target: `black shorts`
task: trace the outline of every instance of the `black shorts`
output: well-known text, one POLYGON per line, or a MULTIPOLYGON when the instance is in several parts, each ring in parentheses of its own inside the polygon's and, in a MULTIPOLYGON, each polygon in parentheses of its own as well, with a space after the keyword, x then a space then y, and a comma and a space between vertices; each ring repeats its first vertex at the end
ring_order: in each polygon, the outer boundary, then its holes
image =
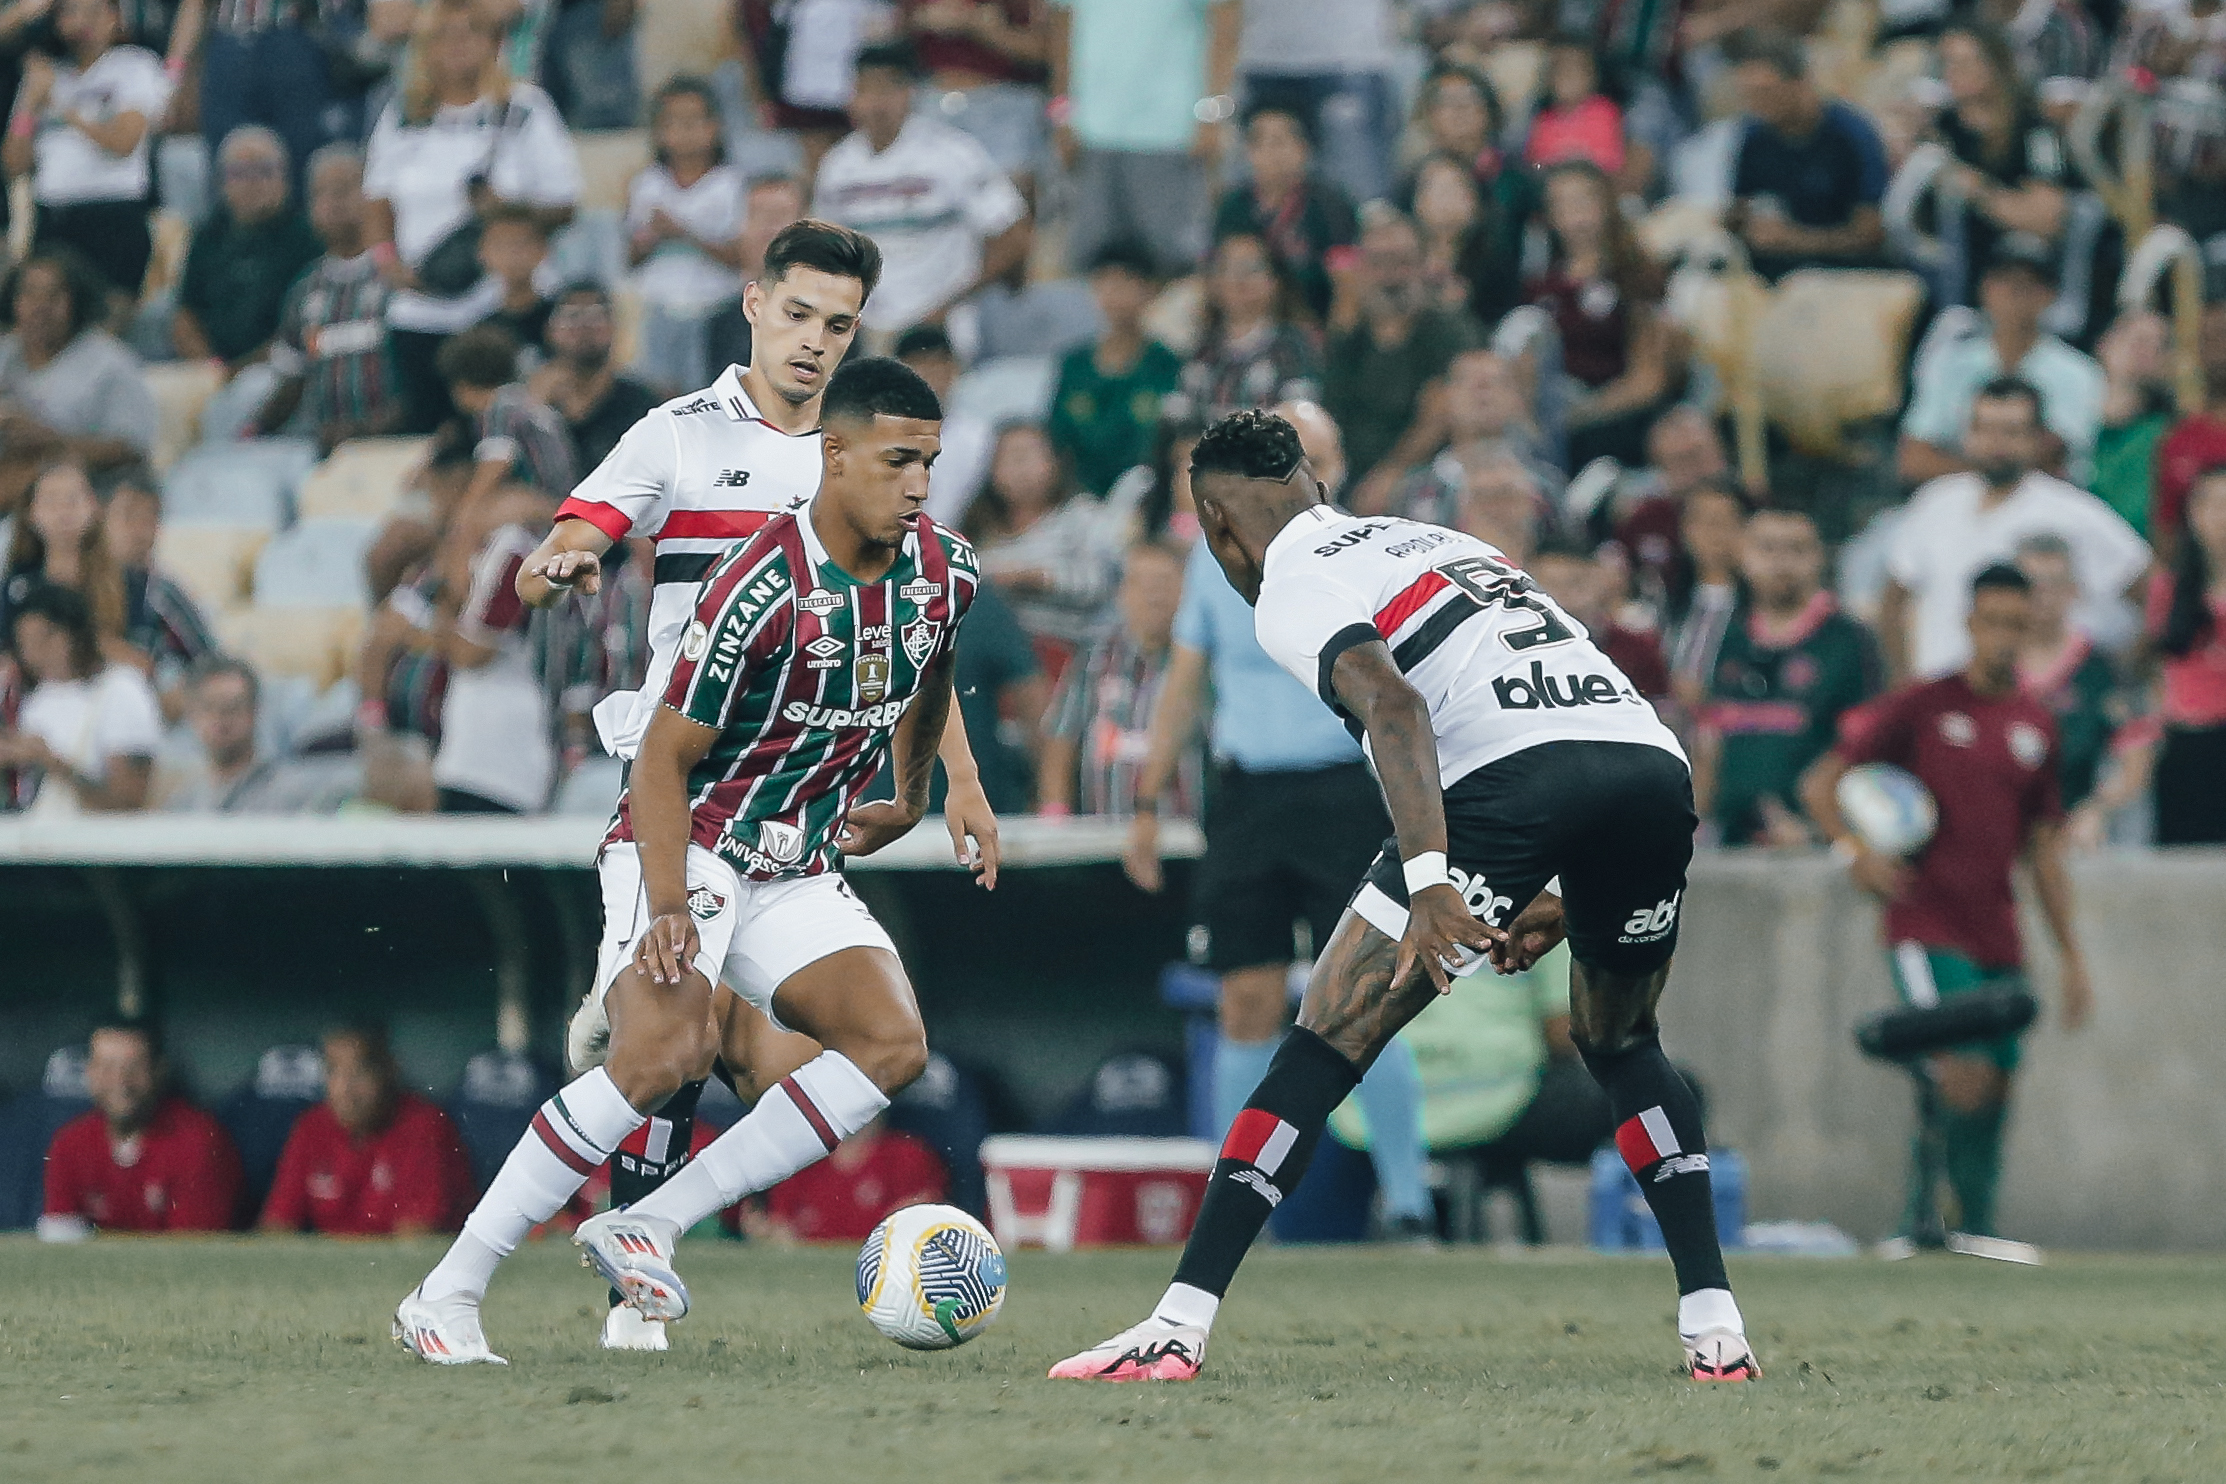
MULTIPOLYGON (((1696 822, 1689 769, 1674 753, 1641 743, 1566 740, 1540 744, 1486 765, 1460 780, 1444 794, 1450 875, 1477 917, 1503 927, 1558 874, 1572 955, 1578 962, 1623 974, 1644 974, 1667 963, 1674 949, 1696 822)), ((1353 910, 1389 937, 1403 937, 1408 899, 1398 841, 1387 840, 1353 902, 1353 910)))
POLYGON ((1294 961, 1294 923, 1303 918, 1309 925, 1315 953, 1325 946, 1388 824, 1379 786, 1363 763, 1316 769, 1253 773, 1228 765, 1217 774, 1205 818, 1206 850, 1195 879, 1192 958, 1217 972, 1294 961))

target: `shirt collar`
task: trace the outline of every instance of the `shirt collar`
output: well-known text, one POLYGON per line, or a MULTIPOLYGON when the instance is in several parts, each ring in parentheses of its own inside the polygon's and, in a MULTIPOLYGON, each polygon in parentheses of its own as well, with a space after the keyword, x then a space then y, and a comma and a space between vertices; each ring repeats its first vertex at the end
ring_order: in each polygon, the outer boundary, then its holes
POLYGON ((740 422, 754 421, 784 437, 816 437, 821 429, 815 427, 800 433, 791 434, 765 418, 745 389, 742 378, 746 368, 731 363, 710 388, 710 392, 731 421, 740 422))
POLYGON ((1276 562, 1278 551, 1301 543, 1325 526, 1345 518, 1345 513, 1331 505, 1323 504, 1308 507, 1294 516, 1270 542, 1263 555, 1263 573, 1276 562))

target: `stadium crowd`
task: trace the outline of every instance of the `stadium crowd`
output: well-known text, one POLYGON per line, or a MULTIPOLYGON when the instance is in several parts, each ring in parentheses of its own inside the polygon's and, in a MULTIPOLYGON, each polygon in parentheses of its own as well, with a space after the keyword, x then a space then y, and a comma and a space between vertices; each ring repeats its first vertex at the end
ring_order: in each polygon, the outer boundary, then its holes
MULTIPOLYGON (((1 798, 23 810, 601 812, 617 789, 586 708, 644 670, 649 561, 632 550, 597 597, 529 613, 509 583, 561 500, 643 412, 749 356, 738 294, 779 228, 812 214, 871 234, 887 258, 860 343, 913 364, 947 402, 930 512, 976 541, 987 580, 961 649, 958 686, 990 799, 1002 812, 1136 816, 1130 875, 1156 888, 1155 817, 1200 812, 1264 774, 1351 765, 1342 753, 1267 757, 1227 705, 1245 683, 1187 491, 1187 452, 1206 422, 1246 406, 1285 406, 1347 508, 1453 524, 1496 544, 1586 626, 1688 743, 1707 842, 1796 850, 1824 843, 1798 783, 1888 685, 1962 666, 1974 575, 2014 563, 2036 599, 2018 670, 2058 723, 2062 799, 2080 843, 2226 843, 2226 22, 2213 0, 1671 0, 737 0, 681 68, 650 43, 660 0, 376 0, 315 7, 17 0, 0 7, 13 265, 0 292, 1 798)), ((263 1222, 320 1225, 380 1169, 337 1090, 314 1134, 355 1163, 273 1192, 263 1222)), ((333 1086, 392 1072, 382 1044, 364 1033, 324 1059, 333 1086)), ((1224 1021, 1241 1042, 1272 1034, 1283 1005, 1279 966, 1255 1022, 1224 1021)), ((1535 1058, 1566 1037, 1531 1009, 1535 1058)), ((437 1117, 381 1112, 435 1145, 437 1117)), ((186 1113, 139 1109, 151 1140, 186 1113)))

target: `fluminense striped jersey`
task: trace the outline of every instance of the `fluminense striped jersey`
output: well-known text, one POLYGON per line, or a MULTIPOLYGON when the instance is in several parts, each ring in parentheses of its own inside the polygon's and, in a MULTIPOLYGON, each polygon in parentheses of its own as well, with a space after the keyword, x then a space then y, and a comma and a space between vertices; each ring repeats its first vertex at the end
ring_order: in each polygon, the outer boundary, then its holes
POLYGON ((1519 750, 1557 739, 1623 741, 1655 746, 1684 757, 1674 735, 1577 622, 1489 543, 1443 527, 1388 517, 1358 518, 1324 505, 1300 513, 1268 544, 1254 623, 1262 648, 1363 734, 1340 704, 1330 676, 1337 657, 1358 644, 1379 640, 1389 646, 1394 663, 1427 703, 1436 741, 1442 787, 1519 750))
MULTIPOLYGON (((735 544, 705 578, 693 617, 683 633, 662 702, 721 734, 689 778, 693 842, 724 856, 746 880, 815 875, 836 866, 835 838, 851 807, 879 770, 895 728, 920 688, 923 673, 950 651, 979 579, 974 551, 962 538, 921 518, 887 575, 862 584, 832 563, 803 511, 774 516, 756 537, 735 544)), ((629 789, 606 842, 633 839, 629 789)))

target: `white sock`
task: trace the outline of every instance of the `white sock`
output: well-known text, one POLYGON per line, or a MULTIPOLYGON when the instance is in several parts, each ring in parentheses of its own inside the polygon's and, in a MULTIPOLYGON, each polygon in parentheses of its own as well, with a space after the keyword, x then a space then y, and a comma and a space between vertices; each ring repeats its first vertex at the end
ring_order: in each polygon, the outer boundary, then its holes
POLYGON ((765 1094, 748 1114, 723 1133, 672 1178, 629 1210, 675 1222, 683 1230, 744 1196, 765 1190, 825 1157, 843 1140, 861 1129, 888 1106, 888 1097, 841 1053, 826 1051, 765 1094))
POLYGON ((494 1268, 535 1226, 555 1215, 644 1118, 626 1100, 600 1066, 577 1079, 544 1103, 465 1223, 464 1231, 421 1286, 424 1298, 435 1300, 457 1294, 482 1297, 494 1268))
POLYGON ((1170 1325, 1187 1325, 1209 1330, 1215 1318, 1221 1299, 1203 1289, 1180 1283, 1172 1283, 1155 1308, 1153 1317, 1170 1325))
POLYGON ((1678 1310, 1678 1328, 1681 1338, 1692 1339, 1709 1330, 1721 1329, 1744 1335, 1743 1317, 1729 1289, 1714 1288, 1700 1290, 1681 1296, 1678 1310))

